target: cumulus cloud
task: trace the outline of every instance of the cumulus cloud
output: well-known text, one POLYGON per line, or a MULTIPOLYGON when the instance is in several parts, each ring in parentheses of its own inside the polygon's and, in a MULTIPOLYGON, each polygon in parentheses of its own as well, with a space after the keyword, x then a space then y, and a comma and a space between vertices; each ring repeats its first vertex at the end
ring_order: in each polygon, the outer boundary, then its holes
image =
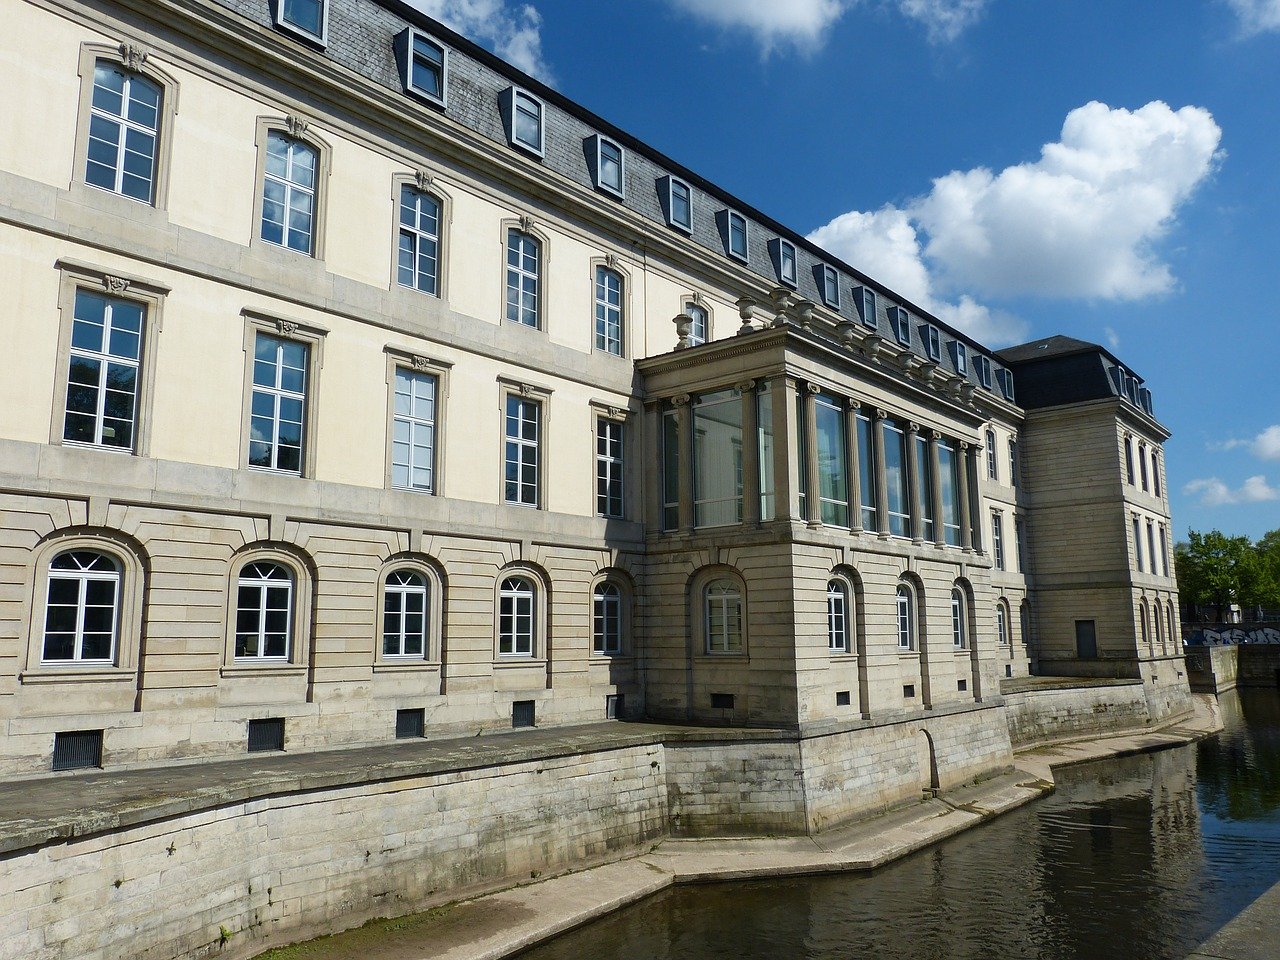
POLYGON ((407 0, 408 3, 452 29, 487 47, 518 68, 548 83, 553 81, 552 71, 544 59, 541 44, 541 16, 536 8, 529 4, 512 4, 504 0, 407 0))
POLYGON ((1256 437, 1248 439, 1231 439, 1215 444, 1210 444, 1210 449, 1225 450, 1248 448, 1251 453, 1259 459, 1273 461, 1280 461, 1280 425, 1273 425, 1260 432, 1256 437))
POLYGON ((1264 32, 1280 29, 1280 0, 1225 0, 1237 16, 1242 34, 1246 36, 1251 36, 1264 32))
POLYGON ((1241 487, 1233 490, 1225 483, 1216 477, 1193 480, 1184 487, 1185 494, 1194 496, 1198 495, 1202 504, 1208 506, 1236 505, 1280 500, 1280 489, 1269 485, 1263 475, 1256 475, 1246 479, 1241 487))
POLYGON ((1220 160, 1221 131, 1208 110, 1189 106, 1176 111, 1156 100, 1135 111, 1092 102, 1067 114, 1059 140, 1043 146, 1038 160, 994 171, 984 168, 953 172, 934 180, 929 192, 900 207, 888 206, 869 215, 857 211, 841 215, 811 234, 811 239, 946 318, 949 312, 969 324, 962 327, 977 336, 1001 340, 1017 334, 1017 322, 981 305, 974 297, 1038 296, 1080 299, 1134 300, 1169 292, 1176 280, 1154 246, 1173 226, 1178 209, 1211 174, 1220 160))
POLYGON ((782 0, 667 0, 675 7, 722 28, 744 30, 753 35, 766 55, 784 44, 811 51, 823 45, 827 30, 854 6, 885 3, 926 28, 930 42, 937 43, 953 41, 981 17, 989 0, 782 0))

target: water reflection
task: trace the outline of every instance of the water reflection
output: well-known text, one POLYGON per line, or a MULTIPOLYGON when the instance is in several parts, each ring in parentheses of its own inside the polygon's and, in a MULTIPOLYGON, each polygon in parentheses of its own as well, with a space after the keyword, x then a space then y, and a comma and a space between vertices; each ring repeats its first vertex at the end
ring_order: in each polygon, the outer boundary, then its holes
POLYGON ((926 960, 1141 960, 1147 958, 1179 960, 1280 878, 1280 698, 1273 691, 1245 691, 1222 698, 1228 730, 1197 746, 1063 770, 1055 795, 870 875, 680 888, 523 955, 525 960, 654 958, 660 960, 907 958, 926 960))

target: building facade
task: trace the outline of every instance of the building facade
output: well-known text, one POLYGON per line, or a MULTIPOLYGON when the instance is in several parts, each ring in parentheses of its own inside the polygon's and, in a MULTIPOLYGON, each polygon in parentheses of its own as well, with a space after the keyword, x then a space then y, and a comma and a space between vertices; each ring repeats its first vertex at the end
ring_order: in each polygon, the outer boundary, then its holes
POLYGON ((1154 717, 1182 708, 1162 428, 1145 386, 1102 347, 1056 338, 996 354, 673 161, 396 0, 4 0, 8 122, 0 146, 0 282, 8 295, 0 425, 0 772, 11 775, 463 734, 504 727, 640 717, 881 735, 896 724, 1000 727, 1001 681, 1035 672, 1143 678, 1154 717))

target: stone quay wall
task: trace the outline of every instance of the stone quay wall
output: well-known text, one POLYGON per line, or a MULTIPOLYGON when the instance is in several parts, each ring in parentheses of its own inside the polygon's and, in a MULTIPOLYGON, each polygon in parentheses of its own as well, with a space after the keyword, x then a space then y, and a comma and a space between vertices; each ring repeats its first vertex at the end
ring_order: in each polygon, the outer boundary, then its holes
POLYGON ((1148 726, 1152 719, 1142 680, 1134 680, 1082 687, 1031 690, 1007 694, 1005 698, 1009 737, 1015 750, 1041 743, 1094 736, 1148 726))
POLYGON ((1193 690, 1216 693, 1220 693, 1239 687, 1258 687, 1273 688, 1280 687, 1280 644, 1246 644, 1215 646, 1203 645, 1186 647, 1186 660, 1188 675, 1193 690))

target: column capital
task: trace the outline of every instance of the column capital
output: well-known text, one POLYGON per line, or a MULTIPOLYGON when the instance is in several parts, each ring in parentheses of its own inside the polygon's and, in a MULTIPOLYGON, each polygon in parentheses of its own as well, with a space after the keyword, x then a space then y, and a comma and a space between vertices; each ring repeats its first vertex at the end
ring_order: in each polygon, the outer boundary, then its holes
POLYGON ((857 412, 861 410, 862 406, 861 400, 854 398, 846 398, 846 409, 857 412))
POLYGON ((919 434, 921 428, 919 424, 915 422, 909 422, 907 426, 907 434, 919 434))
POLYGON ((877 408, 875 412, 875 419, 878 421, 882 421, 889 418, 888 412, 882 408, 877 408))
POLYGON ((752 379, 748 379, 735 384, 736 389, 743 393, 747 393, 753 390, 756 385, 756 381, 752 379))
POLYGON ((811 395, 815 396, 821 392, 821 387, 818 385, 811 382, 806 382, 806 392, 811 395))
POLYGON ((672 404, 676 406, 684 406, 690 403, 691 398, 689 394, 686 393, 673 396, 671 399, 672 404))

